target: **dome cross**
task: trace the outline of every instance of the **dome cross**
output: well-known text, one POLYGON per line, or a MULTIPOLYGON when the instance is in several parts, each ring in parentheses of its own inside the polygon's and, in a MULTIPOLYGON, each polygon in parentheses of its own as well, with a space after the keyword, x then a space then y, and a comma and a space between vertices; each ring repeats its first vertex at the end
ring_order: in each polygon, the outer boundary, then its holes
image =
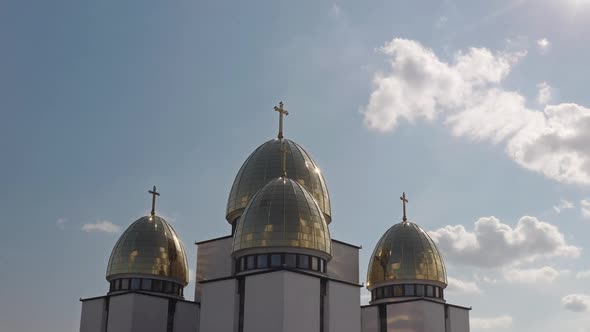
POLYGON ((403 219, 402 219, 404 223, 407 222, 406 207, 406 203, 408 203, 408 198, 407 200, 406 195, 404 191, 403 194, 400 198, 401 202, 402 200, 403 210, 403 219))
POLYGON ((288 111, 283 108, 284 106, 283 102, 281 100, 278 107, 276 105, 274 108, 275 111, 279 112, 279 127, 278 138, 281 139, 283 138, 283 115, 287 115, 289 114, 288 111))
POLYGON ((153 186, 153 190, 149 190, 148 193, 152 195, 152 203, 151 216, 155 216, 155 212, 156 196, 160 196, 160 192, 159 194, 156 190, 156 186, 153 186))

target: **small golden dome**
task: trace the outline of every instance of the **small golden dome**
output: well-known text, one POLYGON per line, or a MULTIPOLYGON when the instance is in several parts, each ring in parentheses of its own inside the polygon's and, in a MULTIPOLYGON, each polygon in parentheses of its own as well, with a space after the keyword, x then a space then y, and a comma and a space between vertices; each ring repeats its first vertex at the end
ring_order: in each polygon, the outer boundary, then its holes
POLYGON ((446 269, 443 260, 435 244, 428 234, 416 224, 408 222, 402 222, 392 226, 382 237, 375 248, 369 263, 367 275, 367 288, 371 289, 379 285, 394 281, 404 281, 413 282, 421 280, 441 283, 444 288, 447 284, 446 269))
POLYGON ((304 187, 294 180, 287 178, 275 178, 254 195, 237 224, 233 242, 233 249, 234 255, 239 251, 247 249, 275 247, 290 248, 302 248, 319 251, 321 256, 331 258, 331 240, 327 224, 321 211, 316 201, 307 191, 304 187))
MULTIPOLYGON (((231 189, 227 204, 226 217, 227 221, 231 223, 242 214, 246 206, 255 194, 270 181, 282 175, 281 160, 281 140, 274 139, 264 143, 253 152, 244 163, 237 174, 231 189)), ((331 208, 329 194, 323 177, 317 165, 306 151, 298 144, 288 139, 284 139, 286 154, 286 169, 288 177, 298 182, 308 191, 317 202, 327 223, 331 223, 331 208)))
POLYGON ((171 279, 185 286, 188 284, 188 264, 185 251, 181 241, 171 225, 162 218, 156 215, 142 217, 129 226, 121 236, 114 247, 107 266, 106 279, 110 281, 116 279, 118 275, 142 275, 162 277, 166 279, 171 279))

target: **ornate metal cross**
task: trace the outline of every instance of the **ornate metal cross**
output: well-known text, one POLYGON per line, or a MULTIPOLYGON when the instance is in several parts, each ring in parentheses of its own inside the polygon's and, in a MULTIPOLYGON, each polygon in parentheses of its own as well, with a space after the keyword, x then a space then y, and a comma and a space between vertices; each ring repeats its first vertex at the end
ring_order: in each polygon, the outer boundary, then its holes
POLYGON ((407 222, 406 209, 406 203, 408 203, 405 192, 403 192, 403 194, 400 198, 401 202, 402 200, 403 210, 403 222, 407 222))
POLYGON ((152 203, 151 216, 154 216, 155 214, 155 210, 156 196, 160 196, 160 192, 159 194, 156 190, 156 186, 153 186, 153 190, 149 190, 148 193, 152 195, 152 203))
POLYGON ((283 138, 283 115, 287 115, 289 114, 288 111, 283 108, 284 105, 282 101, 280 101, 278 108, 276 105, 274 108, 275 111, 279 112, 279 129, 278 138, 281 139, 283 138))

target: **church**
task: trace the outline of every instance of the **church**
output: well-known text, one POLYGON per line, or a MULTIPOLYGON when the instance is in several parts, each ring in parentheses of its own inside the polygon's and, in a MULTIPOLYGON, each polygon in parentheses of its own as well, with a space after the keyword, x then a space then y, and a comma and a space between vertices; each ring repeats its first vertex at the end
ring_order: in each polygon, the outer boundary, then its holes
POLYGON ((295 142, 283 137, 283 117, 288 114, 281 102, 274 110, 279 114, 279 130, 277 138, 263 143, 246 159, 237 174, 230 191, 225 215, 228 223, 228 235, 197 243, 196 283, 193 301, 183 290, 189 281, 188 272, 189 268, 185 248, 171 225, 156 213, 156 197, 160 195, 155 186, 149 192, 152 196, 152 213, 133 222, 122 234, 112 250, 106 270, 109 292, 104 296, 82 299, 80 332, 387 332, 469 332, 469 308, 447 303, 445 297, 447 278, 444 261, 434 242, 418 224, 408 221, 406 210, 407 196, 401 195, 402 219, 386 230, 374 249, 367 270, 366 281, 359 281, 359 246, 334 239, 330 236, 330 225, 333 221, 328 189, 321 171, 308 152, 295 142), (361 305, 359 290, 365 286, 372 296, 368 305, 361 305))

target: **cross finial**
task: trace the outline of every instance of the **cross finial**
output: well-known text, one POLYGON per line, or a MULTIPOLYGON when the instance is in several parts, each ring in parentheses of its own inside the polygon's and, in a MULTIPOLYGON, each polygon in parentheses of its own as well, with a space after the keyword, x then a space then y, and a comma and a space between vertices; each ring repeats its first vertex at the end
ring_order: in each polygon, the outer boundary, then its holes
POLYGON ((149 190, 148 193, 152 195, 152 204, 151 215, 152 217, 155 216, 155 208, 156 196, 160 196, 160 192, 159 194, 156 190, 156 186, 153 186, 153 190, 149 190))
POLYGON ((406 203, 408 203, 405 192, 403 192, 403 194, 400 198, 401 202, 402 200, 403 210, 403 219, 402 219, 404 223, 407 222, 406 209, 406 203))
POLYGON ((283 115, 287 115, 289 114, 287 110, 284 109, 284 105, 282 101, 280 101, 278 108, 276 105, 274 108, 275 111, 279 112, 279 127, 278 138, 281 139, 283 138, 283 115))

